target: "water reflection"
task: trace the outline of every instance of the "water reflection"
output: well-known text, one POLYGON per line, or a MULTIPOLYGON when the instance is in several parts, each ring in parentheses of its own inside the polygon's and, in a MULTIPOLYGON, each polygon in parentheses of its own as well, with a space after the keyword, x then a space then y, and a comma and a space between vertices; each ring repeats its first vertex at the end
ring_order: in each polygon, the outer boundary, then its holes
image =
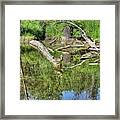
MULTIPOLYGON (((96 92, 96 93, 90 90, 83 91, 79 92, 76 92, 72 90, 73 91, 64 91, 61 93, 59 98, 61 99, 59 100, 100 100, 100 89, 98 88, 96 92)), ((34 96, 29 93, 31 92, 28 92, 28 100, 40 100, 40 98, 34 97, 34 96)))
POLYGON ((82 91, 78 93, 73 91, 74 90, 70 91, 63 91, 61 95, 60 96, 61 99, 64 100, 100 100, 100 89, 97 90, 95 95, 93 95, 93 92, 89 90, 85 91, 82 91))

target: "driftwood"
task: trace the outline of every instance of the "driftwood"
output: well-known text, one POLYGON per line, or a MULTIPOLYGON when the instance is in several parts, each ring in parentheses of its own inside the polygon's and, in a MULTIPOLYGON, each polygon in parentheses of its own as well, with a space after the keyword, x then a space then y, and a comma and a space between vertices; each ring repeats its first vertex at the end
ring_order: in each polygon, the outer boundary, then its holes
POLYGON ((51 45, 56 42, 56 39, 51 41, 48 43, 51 45))
MULTIPOLYGON (((56 59, 51 55, 46 47, 40 42, 35 40, 31 40, 29 43, 31 46, 41 52, 42 54, 43 55, 53 64, 56 69, 57 67, 57 70, 61 70, 62 68, 61 62, 62 58, 58 60, 59 59, 56 59)), ((78 66, 82 65, 86 60, 83 60, 82 62, 76 65, 69 67, 65 67, 65 69, 66 69, 70 68, 71 69, 78 66)))
POLYGON ((94 52, 95 53, 90 52, 86 52, 88 53, 83 54, 80 59, 83 60, 84 59, 95 58, 99 55, 97 54, 94 52))
POLYGON ((52 63, 53 63, 54 67, 56 68, 60 66, 59 63, 60 62, 58 59, 58 61, 55 59, 54 58, 49 52, 47 48, 40 42, 35 40, 32 40, 28 43, 30 43, 30 45, 39 51, 52 63))
POLYGON ((48 47, 47 49, 51 52, 52 52, 53 54, 54 50, 48 47))
POLYGON ((88 38, 84 30, 81 30, 83 29, 79 27, 79 26, 72 22, 68 21, 66 22, 68 23, 75 26, 76 27, 81 31, 81 35, 90 46, 91 47, 97 50, 99 50, 96 46, 94 42, 93 43, 89 37, 88 38))
POLYGON ((77 48, 82 47, 84 47, 84 45, 66 45, 68 46, 61 47, 56 49, 56 50, 60 50, 70 48, 79 47, 77 48))
POLYGON ((89 50, 94 51, 100 51, 100 49, 99 48, 95 49, 97 48, 89 48, 89 50))

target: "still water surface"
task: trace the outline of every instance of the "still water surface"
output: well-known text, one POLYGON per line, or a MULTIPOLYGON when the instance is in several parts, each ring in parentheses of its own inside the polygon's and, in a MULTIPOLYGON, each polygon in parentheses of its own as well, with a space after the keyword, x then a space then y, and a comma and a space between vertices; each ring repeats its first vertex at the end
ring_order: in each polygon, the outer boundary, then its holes
MULTIPOLYGON (((73 90, 71 91, 63 91, 62 94, 61 92, 59 96, 60 100, 100 100, 100 89, 98 88, 95 95, 93 95, 92 91, 88 90, 79 92, 74 92, 73 90)), ((29 100, 38 100, 38 98, 37 97, 33 97, 29 92, 29 100)), ((40 101, 40 98, 39 99, 40 101)))
POLYGON ((62 100, 100 100, 100 91, 98 88, 96 95, 94 96, 91 95, 93 94, 89 91, 83 91, 78 93, 73 91, 63 91, 61 97, 62 100))

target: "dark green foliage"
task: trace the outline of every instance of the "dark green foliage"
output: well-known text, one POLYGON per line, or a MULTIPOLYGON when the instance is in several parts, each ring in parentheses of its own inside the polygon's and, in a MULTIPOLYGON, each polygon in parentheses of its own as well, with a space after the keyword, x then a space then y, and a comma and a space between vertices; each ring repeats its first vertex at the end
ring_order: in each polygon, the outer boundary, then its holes
POLYGON ((35 37, 35 39, 40 40, 44 40, 45 38, 46 27, 46 23, 44 21, 32 20, 24 20, 20 21, 20 35, 22 36, 31 35, 35 37))

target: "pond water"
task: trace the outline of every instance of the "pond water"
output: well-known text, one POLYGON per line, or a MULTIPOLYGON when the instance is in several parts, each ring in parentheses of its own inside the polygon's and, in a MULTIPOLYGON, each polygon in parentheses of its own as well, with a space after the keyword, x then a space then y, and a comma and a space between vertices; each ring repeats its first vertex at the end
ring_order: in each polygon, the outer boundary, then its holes
POLYGON ((89 91, 83 91, 78 93, 73 91, 63 91, 61 95, 61 99, 64 100, 100 100, 100 89, 98 89, 96 94, 94 95, 91 94, 93 93, 88 90, 89 91))
MULTIPOLYGON (((60 100, 100 100, 100 89, 98 88, 95 95, 94 93, 93 95, 93 92, 89 90, 78 92, 72 91, 74 90, 70 91, 63 91, 59 96, 60 100)), ((27 99, 32 100, 38 100, 38 98, 33 96, 34 95, 29 94, 31 93, 29 91, 28 94, 29 98, 27 99)))

